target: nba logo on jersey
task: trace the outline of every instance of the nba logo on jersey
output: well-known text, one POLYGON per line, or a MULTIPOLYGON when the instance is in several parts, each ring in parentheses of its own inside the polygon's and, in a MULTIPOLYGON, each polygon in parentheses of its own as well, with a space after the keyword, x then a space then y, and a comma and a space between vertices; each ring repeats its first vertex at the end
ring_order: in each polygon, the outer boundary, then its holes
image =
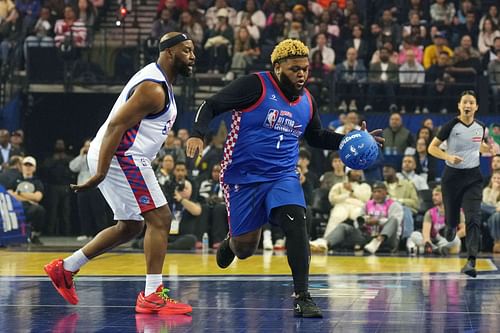
POLYGON ((270 109, 267 114, 266 121, 265 119, 264 127, 269 128, 273 128, 279 115, 279 111, 274 109, 270 109))

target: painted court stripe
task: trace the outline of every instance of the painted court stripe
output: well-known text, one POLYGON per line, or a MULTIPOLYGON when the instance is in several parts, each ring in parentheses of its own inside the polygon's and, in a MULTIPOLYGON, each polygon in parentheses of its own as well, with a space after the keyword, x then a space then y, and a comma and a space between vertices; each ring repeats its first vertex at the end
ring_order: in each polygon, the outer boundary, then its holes
MULTIPOLYGON (((382 310, 370 309, 369 313, 418 313, 423 314, 427 313, 438 314, 459 314, 496 315, 500 315, 500 312, 480 312, 450 311, 429 311, 407 310, 382 310)), ((232 311, 236 310, 251 311, 277 311, 288 312, 292 310, 288 308, 269 308, 263 307, 264 308, 241 307, 197 307, 193 306, 193 309, 208 310, 221 310, 232 311)), ((39 307, 60 308, 62 305, 46 304, 32 304, 28 305, 24 304, 0 304, 0 307, 14 307, 21 308, 25 307, 28 308, 39 307)), ((79 305, 70 307, 75 309, 82 308, 134 308, 134 306, 121 306, 117 305, 111 306, 87 305, 79 305)), ((322 309, 322 312, 333 312, 337 313, 344 312, 359 312, 359 309, 344 309, 340 310, 336 309, 322 309)))

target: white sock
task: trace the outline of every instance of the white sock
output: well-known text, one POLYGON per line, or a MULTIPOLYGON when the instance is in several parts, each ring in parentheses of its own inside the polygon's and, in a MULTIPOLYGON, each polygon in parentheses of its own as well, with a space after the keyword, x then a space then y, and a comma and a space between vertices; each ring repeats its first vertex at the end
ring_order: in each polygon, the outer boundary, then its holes
POLYGON ((147 274, 146 277, 145 296, 148 296, 153 293, 156 292, 157 288, 162 284, 162 274, 147 274))
POLYGON ((64 259, 63 263, 64 269, 68 270, 69 271, 74 272, 78 270, 90 260, 84 255, 84 254, 82 250, 80 249, 72 254, 72 255, 64 259))
POLYGON ((263 235, 263 239, 266 240, 271 240, 272 235, 270 230, 264 230, 263 235))

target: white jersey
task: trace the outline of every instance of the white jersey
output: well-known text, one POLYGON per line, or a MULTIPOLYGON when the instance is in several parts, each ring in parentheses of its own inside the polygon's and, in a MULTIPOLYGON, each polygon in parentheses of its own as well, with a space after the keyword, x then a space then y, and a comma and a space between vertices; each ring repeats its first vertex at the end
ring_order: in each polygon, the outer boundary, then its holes
POLYGON ((168 92, 169 102, 163 111, 146 117, 125 132, 116 151, 115 156, 132 156, 138 158, 144 163, 148 164, 154 159, 164 143, 168 133, 174 124, 177 114, 177 109, 171 85, 169 84, 166 76, 157 63, 151 63, 140 70, 128 81, 114 105, 107 119, 97 133, 95 138, 92 140, 88 154, 90 158, 98 159, 101 144, 109 123, 121 107, 126 102, 133 92, 137 85, 145 81, 152 81, 165 85, 168 92))

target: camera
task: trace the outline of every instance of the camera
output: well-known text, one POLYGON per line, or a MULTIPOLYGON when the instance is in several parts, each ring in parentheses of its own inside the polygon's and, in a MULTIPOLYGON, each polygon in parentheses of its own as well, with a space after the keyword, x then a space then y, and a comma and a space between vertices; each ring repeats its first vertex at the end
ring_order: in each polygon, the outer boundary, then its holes
POLYGON ((175 189, 177 190, 175 191, 182 192, 185 188, 185 181, 182 181, 178 182, 175 189))

